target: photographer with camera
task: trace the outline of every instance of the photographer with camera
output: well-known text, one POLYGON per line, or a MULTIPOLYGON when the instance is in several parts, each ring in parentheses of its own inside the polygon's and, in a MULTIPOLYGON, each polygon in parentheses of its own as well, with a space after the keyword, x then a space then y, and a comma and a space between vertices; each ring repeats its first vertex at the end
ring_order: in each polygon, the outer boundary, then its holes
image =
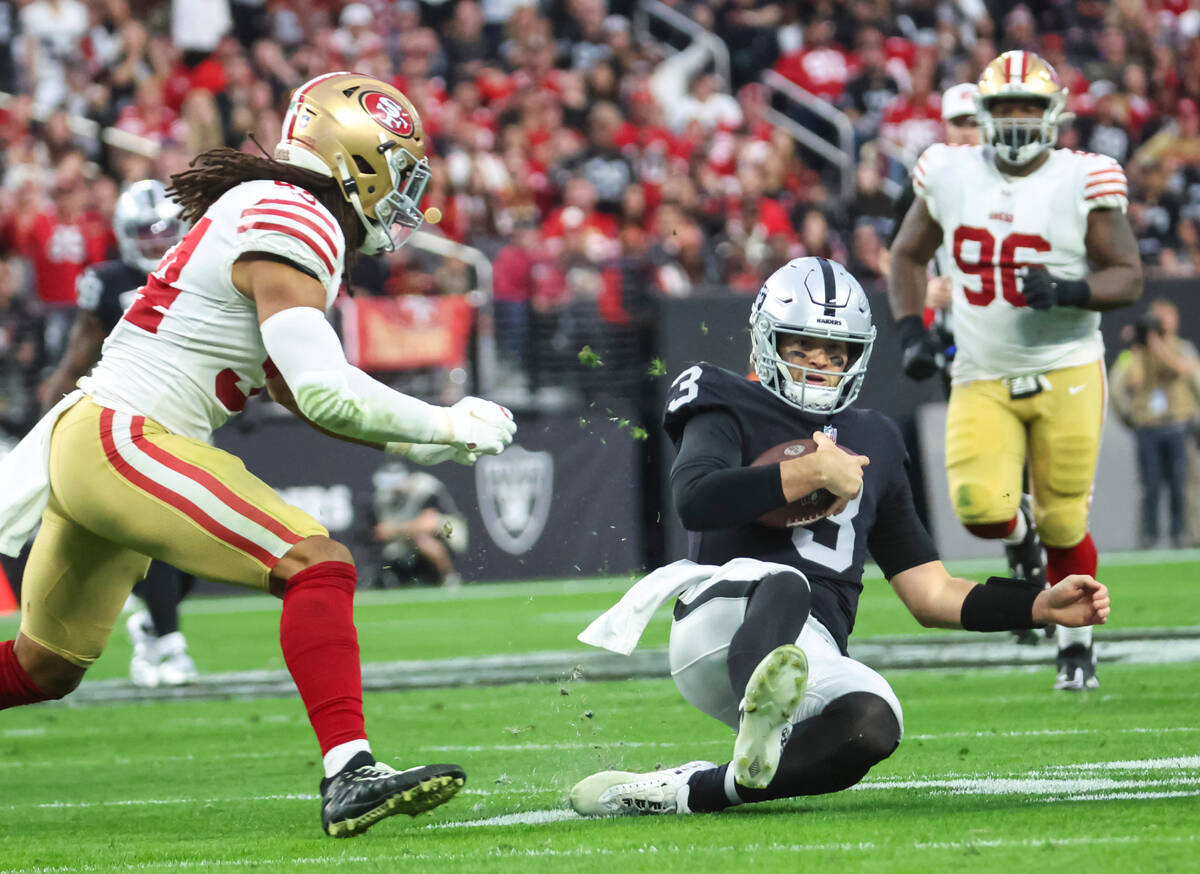
POLYGON ((1161 297, 1150 304, 1147 312, 1121 334, 1129 345, 1114 364, 1110 376, 1112 405, 1123 422, 1135 432, 1142 492, 1139 546, 1146 549, 1156 545, 1159 534, 1158 511, 1162 486, 1166 485, 1169 501, 1171 546, 1178 548, 1185 546, 1188 457, 1187 437, 1200 415, 1200 358, 1193 343, 1178 336, 1179 311, 1171 301, 1161 297))

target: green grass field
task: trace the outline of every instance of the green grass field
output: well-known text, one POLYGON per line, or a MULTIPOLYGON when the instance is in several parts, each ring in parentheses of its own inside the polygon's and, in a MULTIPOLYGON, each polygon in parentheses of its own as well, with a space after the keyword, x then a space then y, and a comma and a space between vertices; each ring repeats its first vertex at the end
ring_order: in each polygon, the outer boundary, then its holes
MULTIPOLYGON (((844 872, 962 870, 1196 871, 1200 851, 1200 663, 1103 663, 1100 690, 1082 696, 1050 693, 1052 648, 1043 645, 1045 668, 884 671, 905 706, 906 736, 898 751, 850 792, 740 808, 715 816, 583 821, 568 812, 565 798, 573 782, 602 767, 643 770, 700 758, 723 761, 732 745, 731 732, 686 706, 669 680, 587 681, 373 693, 366 698, 368 725, 377 754, 399 766, 435 760, 460 762, 470 774, 465 791, 448 805, 416 820, 391 818, 354 841, 334 841, 320 835, 316 795, 320 757, 296 698, 44 706, 3 712, 0 724, 0 874, 192 870, 393 872, 417 865, 469 872, 611 871, 722 872, 752 865, 759 871, 794 871, 811 865, 844 872)), ((626 580, 474 586, 452 593, 428 590, 364 593, 356 610, 365 661, 586 649, 573 636, 627 584, 626 580)), ((278 605, 267 598, 197 599, 185 605, 185 629, 203 671, 282 667, 276 640, 278 605)), ((1138 629, 1200 627, 1200 569, 1193 555, 1177 563, 1102 564, 1115 601, 1109 633, 1137 636, 1138 629)), ((918 628, 882 581, 868 582, 853 643, 890 635, 938 636, 918 628)), ((120 632, 94 670, 95 678, 124 676, 129 648, 120 632)), ((668 632, 665 616, 651 627, 643 644, 660 648, 668 632)), ((0 640, 12 636, 16 621, 0 617, 0 640)), ((1156 644, 1166 662, 1175 642, 1156 644)))

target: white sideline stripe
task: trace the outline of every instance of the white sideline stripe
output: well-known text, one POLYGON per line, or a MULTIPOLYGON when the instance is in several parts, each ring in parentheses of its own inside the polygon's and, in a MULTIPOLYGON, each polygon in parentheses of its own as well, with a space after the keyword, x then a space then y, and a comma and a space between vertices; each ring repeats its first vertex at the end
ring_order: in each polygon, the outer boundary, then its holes
POLYGON ((579 820, 583 818, 572 810, 562 809, 549 809, 508 814, 477 820, 435 823, 428 824, 423 828, 435 830, 440 829, 497 826, 526 825, 540 825, 569 820, 579 820))
MULTIPOLYGON (((206 487, 151 457, 134 443, 131 431, 132 416, 116 411, 113 418, 113 439, 118 455, 133 468, 163 488, 180 496, 193 504, 224 527, 251 541, 273 556, 281 557, 292 548, 290 544, 256 522, 229 506, 206 487)), ((211 535, 220 539, 220 534, 209 531, 211 535)))
MULTIPOLYGON (((413 748, 415 752, 542 752, 556 750, 569 750, 639 748, 664 749, 729 746, 730 741, 724 737, 683 742, 674 741, 648 742, 600 740, 557 744, 535 744, 425 745, 413 748)), ((1014 731, 970 731, 906 735, 907 740, 935 741, 968 738, 1010 738, 1055 736, 1194 733, 1200 731, 1198 726, 1157 727, 1132 727, 1121 729, 1057 729, 1014 731)), ((0 761, 0 768, 62 767, 67 760, 42 760, 0 761)), ((196 755, 139 756, 138 762, 155 763, 197 761, 196 755)), ((223 756, 224 760, 278 758, 279 752, 232 752, 223 756)), ((1077 770, 1103 767, 1114 768, 1146 768, 1144 763, 1109 763, 1105 765, 1063 765, 1058 768, 1077 770)), ((44 729, 11 729, 0 733, 0 737, 44 736, 48 732, 44 729)), ((74 765, 104 765, 109 759, 74 760, 74 765)), ((124 760, 125 756, 115 756, 119 760, 124 760)), ((1197 757, 1185 757, 1183 762, 1197 757)))
MULTIPOLYGON (((405 853, 403 861, 465 862, 499 858, 630 856, 643 858, 661 853, 676 856, 693 853, 712 854, 791 853, 810 852, 872 852, 889 847, 929 851, 1025 848, 1040 849, 1058 846, 1093 845, 1186 844, 1196 842, 1196 836, 1108 835, 979 840, 959 842, 913 842, 909 844, 884 845, 869 841, 813 844, 787 844, 777 843, 737 846, 654 844, 619 849, 583 847, 563 850, 549 848, 500 850, 496 848, 475 854, 429 853, 421 854, 405 853)), ((265 866, 279 866, 289 869, 314 866, 341 867, 382 861, 382 856, 341 855, 312 857, 261 859, 196 859, 97 866, 93 865, 59 866, 0 869, 0 874, 80 874, 166 870, 184 870, 196 868, 247 868, 265 866)))
MULTIPOLYGON (((1075 797, 1080 793, 1123 790, 1112 797, 1142 797, 1136 793, 1161 787, 1200 787, 1200 755, 1140 760, 1116 760, 1060 766, 1015 776, 975 775, 949 775, 918 779, 868 779, 852 787, 850 791, 873 791, 903 789, 949 790, 949 795, 1065 795, 1064 800, 1087 800, 1075 797), (1052 776, 1057 770, 1130 770, 1187 771, 1193 772, 1164 779, 1119 779, 1103 776, 1072 777, 1052 776)), ((163 799, 109 799, 101 801, 45 802, 26 805, 8 805, 7 809, 55 809, 261 802, 266 801, 314 801, 320 796, 310 793, 286 793, 261 796, 199 799, 189 798, 163 799)), ((552 787, 510 785, 503 789, 466 789, 463 794, 486 796, 557 791, 552 787)), ((528 816, 543 816, 546 811, 514 814, 469 822, 480 825, 536 824, 528 816)), ((1143 797, 1171 797, 1200 794, 1200 788, 1196 792, 1176 790, 1169 794, 1143 797)), ((560 819, 572 818, 569 811, 559 810, 550 813, 560 819)), ((444 823, 429 827, 460 827, 463 823, 444 823)), ((544 818, 536 822, 559 821, 544 818)))

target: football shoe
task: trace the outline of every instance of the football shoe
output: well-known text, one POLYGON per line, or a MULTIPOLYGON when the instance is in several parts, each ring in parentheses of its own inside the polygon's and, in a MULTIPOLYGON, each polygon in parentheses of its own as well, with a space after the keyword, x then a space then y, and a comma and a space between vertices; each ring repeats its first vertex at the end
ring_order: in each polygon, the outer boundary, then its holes
POLYGON ((465 773, 461 767, 451 764, 425 765, 399 772, 385 764, 376 761, 366 752, 357 754, 337 775, 321 780, 320 789, 322 801, 321 817, 323 830, 332 837, 349 837, 361 834, 381 819, 403 812, 413 817, 449 801, 465 784, 465 773))
MULTIPOLYGON (((1032 510, 1032 497, 1026 493, 1021 500, 1018 511, 1026 522, 1026 534, 1020 542, 1004 545, 1010 578, 1024 580, 1040 588, 1046 585, 1046 567, 1043 548, 1038 535, 1032 510)), ((1054 631, 1053 626, 1047 626, 1043 629, 1028 629, 1012 631, 1016 643, 1027 645, 1035 645, 1045 638, 1053 636, 1054 631)))
POLYGON ((159 658, 158 671, 160 684, 170 686, 184 685, 194 682, 198 676, 198 671, 194 662, 187 651, 186 640, 182 632, 176 631, 159 637, 154 644, 159 658))
POLYGON ((1080 691, 1096 689, 1099 685, 1095 670, 1096 657, 1092 646, 1076 643, 1059 650, 1057 658, 1057 671, 1054 689, 1065 691, 1080 691))
POLYGON ((644 773, 620 771, 603 771, 586 778, 575 785, 570 794, 570 802, 574 810, 582 816, 604 816, 658 814, 687 814, 692 812, 688 806, 689 782, 691 775, 699 771, 717 768, 715 763, 703 761, 694 761, 674 768, 644 773))
POLYGON ((807 683, 808 665, 804 651, 796 645, 788 644, 771 651, 757 666, 748 681, 741 711, 732 765, 736 783, 749 788, 766 788, 775 776, 779 763, 785 736, 803 697, 807 683))
POLYGON ((129 669, 131 682, 138 687, 153 688, 158 686, 160 681, 159 670, 159 656, 157 646, 157 640, 148 611, 142 610, 131 615, 126 622, 126 630, 130 638, 133 648, 129 669))

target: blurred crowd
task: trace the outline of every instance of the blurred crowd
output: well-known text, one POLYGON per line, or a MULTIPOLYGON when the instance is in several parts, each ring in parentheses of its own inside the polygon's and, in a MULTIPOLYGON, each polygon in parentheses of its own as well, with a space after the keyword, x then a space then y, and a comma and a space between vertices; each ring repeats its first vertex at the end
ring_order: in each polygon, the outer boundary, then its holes
MULTIPOLYGON (((653 295, 687 295, 704 288, 751 295, 765 276, 790 257, 818 254, 844 261, 869 287, 882 288, 895 191, 921 149, 943 137, 939 94, 957 82, 975 80, 986 63, 1007 48, 1033 49, 1053 64, 1072 93, 1061 145, 1112 155, 1126 166, 1131 185, 1131 217, 1149 270, 1188 277, 1200 270, 1200 11, 1190 0, 1040 0, 1018 6, 973 0, 666 1, 667 5, 718 36, 729 50, 728 82, 705 45, 638 13, 638 0, 368 0, 348 4, 313 0, 0 0, 0 133, 0 421, 27 422, 39 373, 65 342, 77 274, 85 265, 115 254, 109 223, 114 199, 127 181, 176 173, 198 152, 217 146, 272 152, 292 87, 323 71, 352 68, 396 83, 419 108, 427 131, 434 177, 425 201, 445 214, 434 232, 482 250, 494 263, 497 335, 503 355, 526 357, 537 320, 584 312, 604 326, 643 324, 653 295), (823 122, 805 110, 778 103, 760 79, 769 68, 842 110, 853 125, 857 165, 852 196, 846 198, 837 170, 769 120, 776 109, 819 131, 823 122)), ((463 292, 475 282, 466 263, 437 259, 410 247, 383 260, 363 259, 350 281, 357 292, 381 295, 463 292)))

